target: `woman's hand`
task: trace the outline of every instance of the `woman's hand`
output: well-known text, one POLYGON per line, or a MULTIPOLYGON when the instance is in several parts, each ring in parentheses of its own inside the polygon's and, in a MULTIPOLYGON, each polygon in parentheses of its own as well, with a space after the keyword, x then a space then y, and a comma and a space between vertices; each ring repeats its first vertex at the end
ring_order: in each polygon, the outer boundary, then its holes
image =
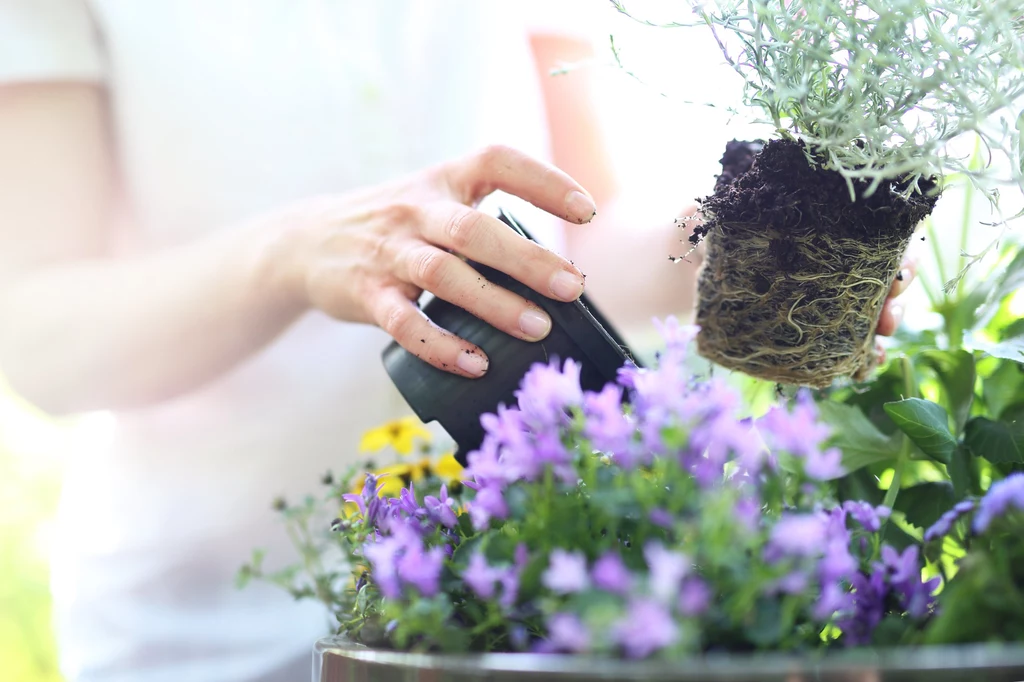
POLYGON ((541 340, 550 332, 551 320, 543 310, 517 295, 487 281, 461 257, 498 269, 547 297, 571 302, 583 294, 584 276, 571 262, 519 235, 497 219, 475 210, 476 203, 495 190, 504 190, 572 223, 587 223, 597 212, 586 191, 565 173, 506 147, 491 147, 464 159, 446 163, 395 182, 350 194, 311 200, 272 217, 267 227, 278 232, 266 252, 266 271, 300 306, 320 310, 340 320, 377 324, 410 352, 442 370, 470 377, 483 376, 489 361, 478 347, 437 326, 414 303, 425 290, 462 308, 510 335, 529 341, 541 340))

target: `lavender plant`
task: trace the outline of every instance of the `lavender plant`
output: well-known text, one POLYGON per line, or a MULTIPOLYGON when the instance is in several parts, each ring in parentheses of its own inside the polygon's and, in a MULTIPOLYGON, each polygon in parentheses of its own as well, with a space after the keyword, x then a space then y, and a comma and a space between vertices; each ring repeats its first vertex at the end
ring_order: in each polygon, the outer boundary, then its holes
MULTIPOLYGON (((709 650, 808 650, 831 646, 908 643, 956 638, 943 633, 943 599, 956 579, 936 598, 940 575, 933 548, 966 521, 949 516, 921 542, 898 543, 887 506, 856 500, 838 501, 836 481, 844 477, 843 457, 807 392, 790 407, 776 406, 758 419, 743 418, 737 394, 718 381, 698 382, 683 367, 694 329, 665 324, 666 347, 654 369, 622 368, 618 382, 597 393, 581 391, 578 366, 571 361, 535 366, 522 381, 516 404, 482 418, 487 434, 480 449, 471 453, 456 491, 436 475, 410 483, 393 496, 382 495, 385 478, 369 472, 358 493, 347 493, 349 481, 330 487, 328 503, 348 508, 333 524, 329 539, 345 559, 329 567, 306 561, 313 574, 274 577, 297 596, 320 598, 336 613, 341 634, 371 645, 417 650, 587 652, 631 657, 674 656, 709 650)), ((999 543, 984 545, 995 529, 1017 528, 1024 515, 1017 479, 1009 479, 976 503, 971 497, 978 551, 1022 551, 1024 543, 1000 529, 999 543)), ((1003 577, 1004 564, 977 581, 986 586, 1003 577)), ((284 509, 290 524, 306 516, 302 510, 284 509)), ((1019 626, 1024 610, 1005 615, 1019 626)), ((250 565, 242 570, 247 578, 261 573, 250 565)))
MULTIPOLYGON (((743 78, 745 103, 763 112, 782 138, 800 138, 807 144, 809 160, 840 173, 847 181, 851 199, 855 198, 855 180, 867 180, 863 195, 870 196, 885 181, 898 181, 908 194, 931 187, 931 180, 952 174, 977 181, 994 171, 990 163, 975 168, 950 150, 949 142, 964 134, 976 134, 986 149, 989 163, 997 153, 1014 162, 1002 179, 1020 185, 1024 176, 1024 38, 1024 17, 1018 0, 692 0, 691 5, 698 21, 666 24, 675 27, 702 25, 711 29, 726 61, 743 78)), ((611 2, 622 14, 631 15, 621 0, 611 2)))
MULTIPOLYGON (((1021 37, 1021 12, 1017 0, 823 0, 694 0, 689 3, 697 18, 688 25, 709 28, 725 59, 742 78, 746 104, 766 116, 776 133, 743 169, 724 169, 713 195, 701 200, 701 215, 689 241, 706 243, 706 260, 698 281, 699 352, 721 366, 777 382, 825 388, 838 379, 864 380, 877 369, 874 335, 886 295, 918 224, 932 212, 939 194, 956 178, 968 180, 997 206, 1001 181, 1024 188, 1024 41, 1021 37), (956 144, 972 135, 986 154, 972 159, 956 153, 956 144)), ((621 12, 628 12, 621 0, 611 0, 621 12)))

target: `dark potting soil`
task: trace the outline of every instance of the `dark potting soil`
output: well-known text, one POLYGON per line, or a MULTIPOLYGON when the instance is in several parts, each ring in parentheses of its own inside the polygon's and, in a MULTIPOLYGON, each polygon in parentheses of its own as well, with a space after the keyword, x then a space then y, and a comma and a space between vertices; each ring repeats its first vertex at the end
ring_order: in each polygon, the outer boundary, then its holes
MULTIPOLYGON (((690 241, 697 244, 716 224, 727 230, 730 223, 757 223, 771 227, 782 235, 789 233, 805 234, 817 232, 835 237, 869 240, 881 235, 902 240, 908 239, 920 221, 932 212, 937 196, 929 193, 934 184, 923 180, 920 185, 925 194, 913 194, 908 199, 899 195, 901 188, 894 183, 882 183, 871 196, 864 196, 869 183, 865 181, 854 182, 857 201, 851 200, 846 180, 836 171, 822 169, 809 163, 802 142, 774 139, 762 146, 760 142, 730 141, 722 159, 723 173, 717 178, 715 194, 700 201, 702 208, 712 219, 694 228, 690 241)), ((788 239, 774 239, 771 250, 781 271, 790 272, 800 269, 799 259, 788 239)))
POLYGON ((746 141, 732 140, 727 143, 725 152, 720 161, 722 168, 722 174, 717 177, 715 187, 715 193, 719 192, 729 185, 741 175, 749 170, 753 163, 755 157, 764 147, 763 141, 746 141))

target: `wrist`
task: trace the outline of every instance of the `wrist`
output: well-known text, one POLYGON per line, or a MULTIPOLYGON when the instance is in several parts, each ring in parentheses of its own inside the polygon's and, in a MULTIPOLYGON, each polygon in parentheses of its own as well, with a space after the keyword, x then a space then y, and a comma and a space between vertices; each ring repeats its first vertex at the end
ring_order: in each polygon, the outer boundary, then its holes
POLYGON ((241 236, 247 255, 247 270, 250 289, 273 309, 286 316, 297 317, 309 309, 309 303, 301 267, 301 257, 300 230, 294 229, 284 212, 255 220, 244 228, 241 236))

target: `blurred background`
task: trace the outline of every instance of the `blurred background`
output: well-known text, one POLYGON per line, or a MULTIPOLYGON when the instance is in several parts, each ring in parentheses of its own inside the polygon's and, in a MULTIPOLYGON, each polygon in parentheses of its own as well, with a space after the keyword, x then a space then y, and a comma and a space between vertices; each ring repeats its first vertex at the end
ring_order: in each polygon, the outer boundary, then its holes
MULTIPOLYGON (((725 142, 732 138, 749 139, 766 134, 765 129, 726 112, 728 107, 739 105, 740 79, 725 65, 712 38, 699 30, 649 28, 621 15, 606 0, 588 0, 584 2, 548 3, 554 21, 569 21, 587 26, 599 48, 598 63, 565 65, 570 68, 594 69, 599 75, 598 105, 617 167, 630 186, 635 230, 673 219, 683 207, 712 190, 725 142), (614 63, 608 35, 612 33, 624 69, 614 63)), ((109 426, 109 416, 98 414, 65 421, 52 421, 17 398, 0 380, 0 681, 49 682, 59 680, 50 620, 48 558, 51 547, 51 522, 59 496, 62 467, 77 449, 94 446, 109 426)), ((656 21, 679 19, 680 3, 649 1, 626 3, 635 13, 656 21)), ((963 217, 957 207, 961 202, 954 193, 942 200, 934 216, 937 230, 956 229, 963 217)), ((909 324, 927 323, 927 307, 913 304, 921 295, 912 289, 908 296, 909 324)), ((953 268, 959 255, 947 252, 953 268)))

